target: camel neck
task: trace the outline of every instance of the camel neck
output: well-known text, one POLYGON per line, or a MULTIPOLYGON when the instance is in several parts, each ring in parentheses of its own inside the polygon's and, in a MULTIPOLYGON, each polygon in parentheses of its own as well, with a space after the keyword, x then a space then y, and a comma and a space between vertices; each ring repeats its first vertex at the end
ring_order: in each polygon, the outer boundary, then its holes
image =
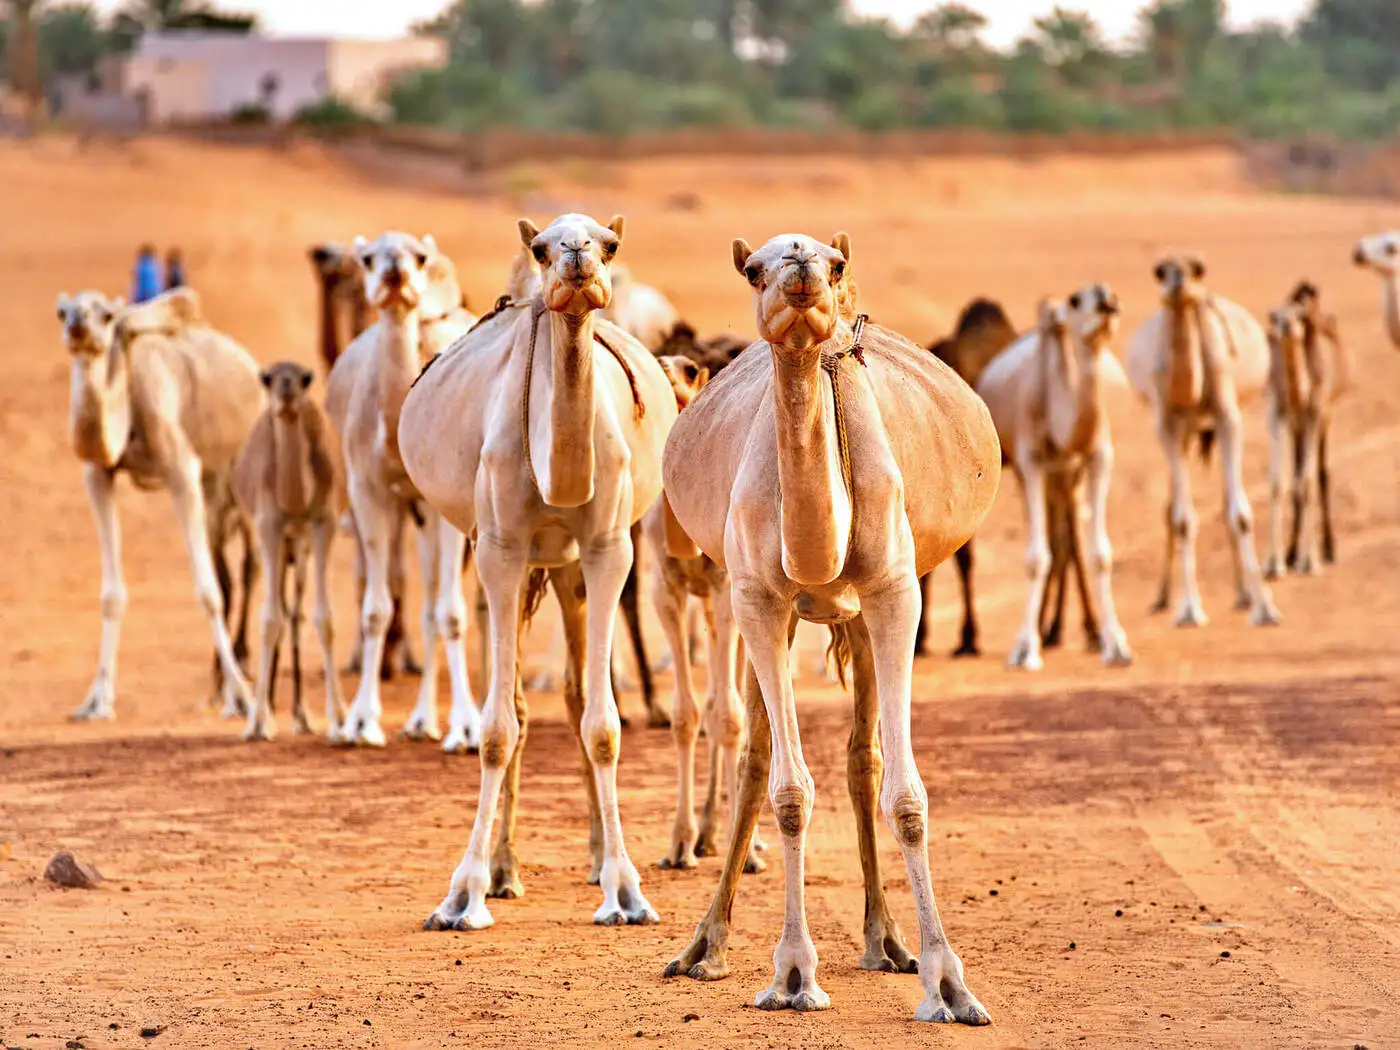
POLYGON ((1201 401, 1204 389, 1204 367, 1202 341, 1203 305, 1197 302, 1178 299, 1165 307, 1168 345, 1167 366, 1167 405, 1175 409, 1193 408, 1201 401))
MULTIPOLYGON (((823 371, 819 346, 796 352, 780 345, 772 345, 774 409, 775 413, 783 568, 789 579, 801 585, 824 585, 837 578, 844 566, 851 537, 852 503, 842 471, 830 386, 823 371)), ((838 328, 837 339, 848 332, 844 326, 838 328)))
POLYGON ((410 388, 422 370, 423 364, 420 353, 421 337, 418 311, 414 310, 397 317, 386 314, 381 319, 383 334, 381 342, 379 369, 379 405, 385 450, 395 459, 399 459, 398 442, 398 429, 401 410, 410 388))
POLYGON ((283 514, 293 518, 300 518, 309 513, 314 503, 315 483, 304 419, 299 412, 296 417, 289 420, 274 414, 272 431, 273 437, 273 484, 277 505, 283 514))
POLYGON ((1104 416, 1102 376, 1100 369, 1101 339, 1086 341, 1076 334, 1059 339, 1058 366, 1051 371, 1049 414, 1052 438, 1058 448, 1068 453, 1081 454, 1089 450, 1095 441, 1104 416))
POLYGON ((75 357, 72 364, 70 392, 70 438, 75 452, 81 460, 113 469, 121 459, 130 437, 131 409, 126 354, 109 350, 95 358, 75 357))
POLYGON ((354 339, 364 332, 371 324, 370 309, 359 280, 351 280, 343 283, 340 287, 341 296, 348 301, 350 318, 350 338, 354 339))
POLYGON ((1388 335, 1393 345, 1400 349, 1400 274, 1390 274, 1382 277, 1382 295, 1384 319, 1388 335))
MULTIPOLYGON (((530 431, 532 464, 541 462, 534 450, 543 446, 543 469, 535 471, 543 501, 551 507, 578 507, 593 499, 595 403, 594 346, 596 311, 577 316, 548 311, 549 354, 546 396, 548 411, 542 428, 530 431)), ((533 317, 532 324, 538 325, 540 319, 533 317)))
POLYGON ((337 288, 334 277, 322 274, 320 284, 320 318, 319 327, 321 355, 327 369, 333 366, 342 349, 337 328, 337 288))

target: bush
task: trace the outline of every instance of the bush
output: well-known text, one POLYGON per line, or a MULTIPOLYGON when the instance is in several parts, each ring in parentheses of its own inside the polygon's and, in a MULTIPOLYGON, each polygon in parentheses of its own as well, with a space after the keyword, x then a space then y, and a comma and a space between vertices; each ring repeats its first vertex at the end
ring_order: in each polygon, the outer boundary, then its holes
POLYGON ((1000 129, 1005 124, 1005 115, 1000 98, 997 94, 981 90, 969 77, 954 77, 938 82, 924 97, 916 112, 917 123, 927 127, 972 128, 992 130, 1000 129))
POLYGON ((356 108, 349 102, 334 96, 330 96, 318 102, 306 106, 299 110, 294 118, 294 123, 299 125, 330 128, 363 126, 376 123, 374 118, 356 108))
POLYGON ((877 85, 859 93, 845 108, 843 115, 850 124, 859 129, 869 131, 887 131, 909 124, 908 115, 899 95, 893 88, 882 85, 877 85))
POLYGON ((233 110, 229 116, 229 122, 238 125, 265 125, 270 123, 271 115, 267 107, 259 103, 245 103, 233 110))

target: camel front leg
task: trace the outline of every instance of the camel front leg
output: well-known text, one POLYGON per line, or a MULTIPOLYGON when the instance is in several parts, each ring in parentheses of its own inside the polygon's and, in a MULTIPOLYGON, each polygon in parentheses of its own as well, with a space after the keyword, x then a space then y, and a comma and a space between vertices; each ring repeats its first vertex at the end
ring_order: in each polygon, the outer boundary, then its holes
POLYGON ((256 522, 257 539, 263 564, 264 586, 258 673, 256 682, 254 703, 248 713, 248 719, 243 738, 250 741, 275 739, 277 731, 276 720, 272 710, 272 694, 275 687, 276 662, 283 628, 283 597, 287 551, 286 539, 279 515, 263 513, 256 522))
MULTIPOLYGON (((438 677, 438 649, 434 597, 440 584, 438 534, 443 523, 437 514, 430 512, 417 532, 420 573, 423 590, 420 620, 423 644, 423 664, 417 702, 402 730, 404 737, 416 741, 441 739, 437 709, 438 677)), ((460 571, 460 560, 452 570, 454 578, 460 571)))
POLYGON ((1286 564, 1282 549, 1283 519, 1282 499, 1285 482, 1285 468, 1286 448, 1291 443, 1289 429, 1279 409, 1271 404, 1268 415, 1267 426, 1269 441, 1269 528, 1263 572, 1266 579, 1273 580, 1283 576, 1286 564))
POLYGON ((978 626, 975 608, 973 576, 975 564, 974 555, 974 540, 970 539, 954 554, 960 581, 963 604, 963 619, 960 635, 960 644, 951 654, 956 658, 981 656, 981 651, 978 642, 978 626))
POLYGON ((687 595, 684 587, 666 578, 664 557, 658 557, 654 575, 653 602, 671 654, 675 673, 675 691, 670 720, 672 735, 677 754, 677 802, 670 849, 658 864, 662 869, 692 869, 697 866, 696 856, 697 828, 694 812, 694 780, 695 746, 701 714, 694 692, 688 641, 685 629, 685 611, 687 595))
POLYGON ((176 464, 168 478, 174 507, 184 536, 195 579, 197 599, 204 610, 214 637, 214 643, 224 670, 226 695, 241 715, 253 708, 252 692, 235 655, 224 618, 222 600, 209 546, 199 461, 187 447, 176 453, 176 464))
POLYGON ((1318 491, 1322 533, 1322 561, 1327 564, 1333 564, 1336 559, 1336 552, 1331 513, 1330 486, 1327 452, 1327 441, 1330 422, 1325 415, 1319 425, 1318 450, 1318 491))
POLYGON ((337 742, 349 745, 384 747, 386 739, 382 726, 382 704, 380 692, 380 677, 387 631, 393 608, 389 582, 390 543, 393 523, 391 519, 397 508, 387 495, 373 488, 352 472, 349 479, 349 494, 366 566, 366 582, 361 610, 360 626, 363 644, 359 686, 345 717, 337 742))
POLYGON ((1226 513, 1244 583, 1252 602, 1249 622, 1256 626, 1276 625, 1281 621, 1259 567, 1253 543, 1253 515, 1243 482, 1243 427, 1237 411, 1223 415, 1218 424, 1226 495, 1226 513))
POLYGON ((750 665, 746 671, 744 693, 748 732, 738 771, 739 792, 736 798, 734 824, 723 871, 709 909, 697 926, 690 943, 664 970, 664 977, 688 976, 692 979, 710 981, 722 979, 728 975, 727 946, 731 925, 733 901, 751 849, 769 775, 771 752, 771 731, 761 689, 750 665))
MULTIPOLYGON (((1124 630, 1118 618, 1112 591, 1112 573, 1113 551, 1107 528, 1107 507, 1114 457, 1113 447, 1106 443, 1092 452, 1088 466, 1088 487, 1090 518, 1090 549, 1091 569, 1095 578, 1098 602, 1102 614, 1101 657, 1105 666, 1129 666, 1133 659, 1124 630)), ((1077 505, 1078 487, 1071 491, 1067 510, 1071 523, 1077 532, 1079 514, 1077 505)))
MULTIPOLYGON (((784 642, 790 616, 788 603, 755 581, 734 579, 733 591, 734 612, 759 681, 770 723, 774 761, 769 780, 769 797, 782 836, 785 872, 785 914, 783 931, 774 953, 774 980, 753 1000, 760 1009, 822 1010, 830 1007, 830 998, 816 982, 817 952, 810 935, 805 912, 805 837, 814 800, 814 785, 802 753, 787 647, 784 642)), ((916 604, 909 622, 910 631, 906 655, 912 662, 913 634, 917 612, 917 593, 911 583, 910 597, 916 604)))
POLYGON ((325 683, 325 698, 326 736, 333 740, 338 737, 345 718, 345 711, 334 655, 334 626, 328 579, 330 552, 335 536, 336 522, 328 520, 313 526, 311 537, 315 595, 314 625, 322 654, 325 683))
POLYGON ((509 762, 517 750, 521 730, 516 711, 516 671, 522 587, 526 573, 527 551, 507 529, 498 534, 485 527, 479 527, 476 557, 478 575, 487 594, 492 647, 491 671, 483 721, 483 734, 480 752, 481 785, 476 816, 467 851, 453 874, 448 894, 424 925, 429 930, 469 930, 485 928, 495 923, 485 903, 492 882, 488 854, 491 845, 492 827, 509 762))
POLYGON ((380 670, 382 680, 390 680, 399 671, 410 676, 422 674, 423 669, 413 654, 408 635, 403 626, 403 609, 406 586, 405 549, 411 515, 406 507, 400 505, 393 521, 393 534, 389 552, 389 586, 392 599, 392 612, 386 634, 383 665, 380 670))
POLYGON ((306 540, 304 536, 289 541, 291 545, 293 576, 292 601, 290 610, 293 696, 293 731, 297 734, 310 734, 312 730, 306 711, 303 684, 303 667, 301 657, 301 637, 304 618, 304 602, 307 567, 309 553, 306 540))
POLYGON ((1071 507, 1067 523, 1070 565, 1074 571, 1076 585, 1081 605, 1083 630, 1088 651, 1096 653, 1102 650, 1103 636, 1091 596, 1084 563, 1083 548, 1080 535, 1080 525, 1077 507, 1079 490, 1077 483, 1070 491, 1071 507))
POLYGON ((868 630, 863 619, 858 618, 848 625, 853 667, 854 707, 852 727, 848 741, 847 772, 848 790, 856 820, 865 898, 864 923, 865 952, 858 963, 861 969, 897 973, 918 973, 918 960, 911 955, 896 921, 890 912, 883 888, 876 836, 877 797, 884 767, 877 732, 879 721, 878 696, 874 662, 868 630))
POLYGON ((560 626, 565 649, 565 662, 563 691, 567 714, 579 751, 580 769, 589 817, 589 843, 590 865, 587 881, 589 885, 600 885, 603 859, 603 830, 596 783, 581 727, 585 704, 584 693, 588 665, 587 634, 588 605, 586 589, 580 565, 576 562, 549 572, 549 580, 557 600, 561 617, 560 626))
POLYGON ((466 639, 469 632, 469 623, 462 583, 462 567, 467 551, 467 537, 444 519, 437 518, 437 631, 447 658, 452 697, 447 735, 443 742, 444 752, 466 754, 477 753, 481 738, 481 717, 472 688, 466 657, 466 639))
POLYGON ((1294 516, 1292 541, 1290 545, 1289 567, 1298 574, 1313 575, 1319 571, 1315 517, 1312 511, 1315 496, 1314 487, 1319 471, 1319 446, 1318 425, 1315 417, 1310 417, 1304 423, 1296 439, 1298 443, 1297 466, 1293 481, 1293 502, 1294 516))
POLYGON ((588 597, 587 622, 587 685, 580 731, 592 765, 602 822, 603 861, 599 879, 604 901, 594 914, 594 922, 601 925, 658 923, 659 917, 642 894, 639 874, 627 854, 618 809, 616 775, 621 740, 619 715, 613 694, 610 669, 616 612, 633 554, 629 528, 623 524, 594 537, 591 542, 581 544, 580 561, 588 597))
POLYGON ((516 833, 521 765, 528 735, 528 705, 524 692, 518 656, 525 628, 523 618, 517 627, 517 658, 514 687, 514 703, 519 732, 514 750, 507 765, 502 794, 500 827, 490 861, 491 881, 487 893, 488 898, 507 899, 519 899, 525 892, 520 876, 516 845, 516 833))
POLYGON ((1165 612, 1170 608, 1171 598, 1171 579, 1174 568, 1176 549, 1176 532, 1173 520, 1173 500, 1169 497, 1164 516, 1165 526, 1164 564, 1157 597, 1149 609, 1150 614, 1157 614, 1165 612))
POLYGON ((1043 669, 1041 650, 1040 616, 1051 559, 1048 540, 1046 482, 1043 464, 1032 454, 1018 455, 1018 465, 1026 507, 1028 538, 1025 565, 1030 585, 1024 621, 1019 637, 1007 661, 1008 667, 1029 670, 1043 669))
MULTIPOLYGON (((1163 427, 1162 440, 1167 462, 1171 491, 1171 504, 1169 514, 1169 528, 1171 535, 1168 551, 1168 573, 1170 572, 1171 552, 1174 545, 1180 548, 1182 603, 1174 622, 1177 627, 1204 626, 1209 622, 1203 608, 1198 588, 1196 558, 1196 542, 1198 530, 1198 517, 1192 501, 1185 438, 1178 427, 1163 427)), ((1164 587, 1169 584, 1164 577, 1164 587)))
POLYGON ((97 530, 101 557, 101 589, 100 596, 102 623, 98 667, 86 698, 71 716, 74 721, 111 719, 115 717, 115 697, 117 662, 122 622, 127 599, 121 564, 120 530, 114 496, 115 476, 97 465, 85 464, 84 480, 97 530))
MULTIPOLYGON (((881 794, 881 808, 901 847, 919 921, 921 949, 917 967, 926 996, 915 1012, 916 1020, 977 1025, 990 1024, 988 1012, 966 986, 962 962, 950 946, 941 922, 934 895, 927 849, 927 794, 913 757, 911 733, 912 642, 918 606, 916 580, 910 568, 880 588, 861 595, 864 622, 870 637, 878 696, 881 751, 886 763, 881 794)), ((906 528, 910 564, 913 545, 906 528)))

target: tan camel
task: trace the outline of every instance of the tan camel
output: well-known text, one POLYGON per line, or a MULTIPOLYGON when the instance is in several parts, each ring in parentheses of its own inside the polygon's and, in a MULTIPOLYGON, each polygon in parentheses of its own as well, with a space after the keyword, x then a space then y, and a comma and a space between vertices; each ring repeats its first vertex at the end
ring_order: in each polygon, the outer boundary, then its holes
POLYGON ((1037 329, 1013 343, 984 368, 976 388, 990 409, 1003 449, 1021 483, 1029 534, 1026 562, 1030 583, 1025 619, 1007 665, 1034 671, 1042 668, 1042 610, 1052 565, 1046 479, 1059 474, 1070 505, 1064 512, 1076 532, 1082 512, 1079 472, 1087 474, 1092 563, 1103 620, 1101 657, 1106 666, 1130 664, 1132 656, 1116 612, 1111 585, 1112 550, 1107 531, 1107 500, 1114 456, 1106 405, 1107 374, 1119 371, 1109 347, 1119 325, 1118 297, 1105 284, 1092 284, 1073 293, 1066 302, 1043 302, 1037 329))
POLYGON ((230 521, 229 469, 265 404, 255 361, 240 345, 204 322, 197 293, 185 287, 131 309, 91 291, 57 297, 57 312, 72 361, 70 396, 70 435, 74 451, 84 463, 85 483, 97 526, 102 558, 102 635, 97 675, 74 719, 114 718, 117 655, 127 594, 121 567, 120 538, 114 495, 116 476, 125 472, 140 489, 169 488, 194 572, 197 598, 209 621, 221 670, 226 715, 251 710, 251 694, 224 621, 226 565, 222 568, 224 536, 230 521))
MULTIPOLYGON (((727 574, 713 560, 690 547, 663 497, 648 511, 644 521, 645 536, 654 554, 653 586, 654 604, 668 643, 675 674, 675 694, 670 723, 678 754, 677 811, 670 850, 660 862, 661 868, 688 869, 697 867, 697 856, 715 855, 721 774, 732 806, 738 799, 738 751, 744 735, 744 711, 738 690, 741 647, 733 616, 727 574), (707 691, 703 717, 708 739, 709 786, 699 827, 694 814, 694 749, 702 718, 692 678, 691 638, 686 617, 690 597, 696 598, 707 620, 707 691), (683 554, 669 553, 675 543, 683 548, 683 554)), ((710 369, 681 354, 658 358, 675 391, 678 409, 683 411, 710 379, 710 369)), ((756 874, 766 867, 753 843, 745 869, 756 874)))
MULTIPOLYGON (((365 295, 365 274, 359 260, 352 249, 333 243, 319 243, 307 250, 318 282, 319 318, 319 349, 328 374, 346 345, 359 336, 376 319, 365 295)), ((410 674, 421 674, 421 668, 411 650, 402 622, 403 593, 405 580, 404 559, 408 513, 398 516, 390 549, 389 579, 393 610, 386 636, 381 678, 388 681, 399 668, 410 674)), ((363 603, 366 569, 362 545, 355 539, 355 576, 357 605, 363 603)), ((357 621, 355 642, 348 668, 351 673, 360 673, 364 637, 357 621)))
POLYGON ((1196 256, 1173 256, 1159 261, 1154 270, 1163 307, 1136 331, 1127 350, 1126 368, 1132 387, 1152 405, 1168 468, 1171 491, 1163 579, 1154 611, 1164 611, 1170 606, 1171 576, 1176 547, 1180 547, 1183 597, 1175 622, 1177 626, 1201 626, 1208 622, 1198 590, 1195 550, 1198 520, 1192 501, 1186 455, 1191 438, 1201 433, 1203 442, 1220 441, 1228 524, 1233 540, 1238 608, 1248 608, 1252 625, 1272 625, 1281 622, 1260 570, 1252 538, 1254 522, 1242 475, 1244 433, 1240 407, 1262 392, 1267 382, 1270 354, 1264 329, 1243 306, 1212 294, 1205 285, 1206 265, 1196 256))
MULTIPOLYGON (((830 1000, 816 983, 817 954, 807 928, 803 890, 806 829, 813 804, 813 783, 802 755, 787 650, 796 619, 847 624, 857 671, 857 701, 848 772, 860 824, 872 819, 880 753, 885 764, 880 803, 900 845, 920 921, 921 953, 916 965, 927 995, 915 1014, 922 1020, 988 1023, 988 1014, 964 983, 962 964, 950 946, 938 917, 927 853, 927 798, 913 758, 910 724, 913 643, 919 612, 918 576, 954 553, 975 531, 995 499, 1001 459, 993 423, 983 401, 943 363, 891 331, 872 325, 849 326, 840 309, 851 243, 843 232, 829 247, 803 235, 781 235, 754 252, 742 239, 733 243, 734 264, 754 288, 758 331, 767 348, 744 353, 683 412, 666 447, 665 492, 682 530, 730 574, 733 609, 754 673, 748 684, 750 735, 737 820, 721 886, 689 949, 667 969, 705 977, 722 975, 734 881, 754 827, 759 784, 765 779, 782 837, 786 874, 786 917, 774 958, 775 979, 754 1001, 760 1008, 824 1009, 830 1000), (768 720, 776 763, 770 778, 761 735, 768 720)), ((867 956, 875 967, 908 968, 909 961, 891 920, 882 931, 870 927, 886 920, 872 836, 862 838, 867 898, 867 956)))
POLYGON ((1271 361, 1268 392, 1270 448, 1270 532, 1264 572, 1267 579, 1279 578, 1286 568, 1305 575, 1318 572, 1317 543, 1311 511, 1315 487, 1322 520, 1322 563, 1335 562, 1335 541, 1332 528, 1327 451, 1327 441, 1333 407, 1349 385, 1349 364, 1339 339, 1336 318, 1322 312, 1317 286, 1304 281, 1296 287, 1286 304, 1270 313, 1269 334, 1271 361), (1282 554, 1283 513, 1282 494, 1285 474, 1292 471, 1293 522, 1286 558, 1282 554))
POLYGON ((641 344, 597 316, 611 299, 610 267, 622 241, 623 221, 619 215, 606 227, 583 215, 568 214, 541 230, 521 219, 520 238, 542 270, 538 296, 483 323, 423 374, 406 398, 398 440, 412 483, 445 519, 473 536, 477 570, 488 599, 492 659, 481 752, 481 787, 474 831, 447 895, 426 924, 430 928, 476 929, 494 921, 484 903, 491 883, 487 854, 498 797, 522 733, 514 689, 522 588, 529 566, 553 567, 579 560, 587 595, 587 686, 578 729, 590 758, 602 821, 603 853, 599 875, 604 899, 593 920, 603 924, 657 922, 626 851, 617 804, 616 772, 621 728, 609 677, 614 621, 633 555, 630 528, 661 493, 661 450, 676 413, 675 397, 660 366, 641 344))
POLYGON ((359 687, 342 726, 340 742, 383 747, 379 673, 392 604, 389 584, 391 547, 396 521, 411 510, 420 521, 418 542, 424 594, 421 622, 425 657, 417 704, 402 732, 410 739, 438 739, 437 685, 437 642, 440 636, 447 658, 452 694, 448 731, 441 744, 446 752, 474 751, 480 740, 480 718, 468 677, 465 650, 467 615, 461 580, 467 537, 422 504, 406 473, 396 438, 405 396, 424 366, 470 328, 474 319, 464 308, 454 266, 430 238, 388 231, 371 243, 357 237, 354 248, 366 273, 366 296, 381 317, 340 356, 328 380, 327 410, 343 443, 349 500, 367 565, 367 583, 361 612, 365 645, 359 687))
POLYGON ((679 319, 678 311, 665 295, 654 287, 637 282, 628 267, 618 264, 613 271, 613 299, 604 311, 604 318, 626 331, 654 353, 660 348, 679 319))
POLYGON ((233 489, 243 509, 252 519, 259 546, 265 584, 260 661, 254 707, 250 710, 245 740, 271 740, 277 733, 271 704, 277 655, 282 637, 287 568, 292 567, 295 576, 292 608, 295 688, 293 721, 296 732, 311 731, 301 695, 298 633, 308 553, 314 564, 316 605, 314 621, 323 657, 327 734, 334 739, 345 716, 333 652, 333 628, 327 577, 330 549, 345 505, 344 476, 339 447, 324 411, 307 395, 314 373, 297 364, 284 362, 266 368, 259 374, 270 400, 233 467, 233 489))
POLYGON ((1353 258, 1356 265, 1370 270, 1382 279, 1382 306, 1383 320, 1388 337, 1395 348, 1400 349, 1400 231, 1391 231, 1362 239, 1355 247, 1353 258))

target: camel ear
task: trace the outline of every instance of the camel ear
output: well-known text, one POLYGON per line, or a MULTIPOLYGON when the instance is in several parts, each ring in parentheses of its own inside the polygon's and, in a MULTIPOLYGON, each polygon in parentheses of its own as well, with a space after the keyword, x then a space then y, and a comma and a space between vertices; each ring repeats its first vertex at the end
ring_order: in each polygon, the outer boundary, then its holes
POLYGON ((126 308, 127 302, 124 296, 118 295, 111 300, 110 307, 113 312, 117 312, 126 308))
POLYGON ((434 253, 438 253, 438 247, 434 237, 430 234, 425 234, 421 239, 422 244, 426 247, 429 252, 434 253))
POLYGON ((741 238, 735 238, 732 243, 733 262, 737 271, 748 279, 751 279, 746 268, 746 264, 753 251, 747 241, 741 238))
POLYGON ((274 379, 272 372, 268 369, 264 369, 259 372, 259 379, 263 387, 270 389, 274 379))
POLYGON ((370 242, 363 236, 357 235, 353 241, 353 251, 356 257, 364 269, 370 269, 370 262, 368 250, 370 242))
POLYGON ((607 228, 612 232, 617 239, 619 247, 624 236, 625 222, 625 215, 618 214, 614 216, 608 224, 607 228))
POLYGON ((540 231, 529 219, 522 218, 518 220, 518 228, 523 246, 527 249, 531 249, 533 240, 539 235, 540 231))
POLYGON ((1203 279, 1207 271, 1205 264, 1200 258, 1193 257, 1190 261, 1190 269, 1192 277, 1197 280, 1203 279))
POLYGON ((842 255, 848 263, 851 257, 851 247, 849 234, 844 231, 841 231, 836 234, 831 243, 831 246, 842 254, 842 255))
POLYGON ((698 388, 703 388, 707 383, 710 377, 710 369, 707 365, 700 368, 697 379, 697 384, 698 388))
POLYGON ((72 305, 72 300, 66 292, 62 292, 57 296, 56 305, 56 310, 59 320, 66 321, 68 313, 72 305))

